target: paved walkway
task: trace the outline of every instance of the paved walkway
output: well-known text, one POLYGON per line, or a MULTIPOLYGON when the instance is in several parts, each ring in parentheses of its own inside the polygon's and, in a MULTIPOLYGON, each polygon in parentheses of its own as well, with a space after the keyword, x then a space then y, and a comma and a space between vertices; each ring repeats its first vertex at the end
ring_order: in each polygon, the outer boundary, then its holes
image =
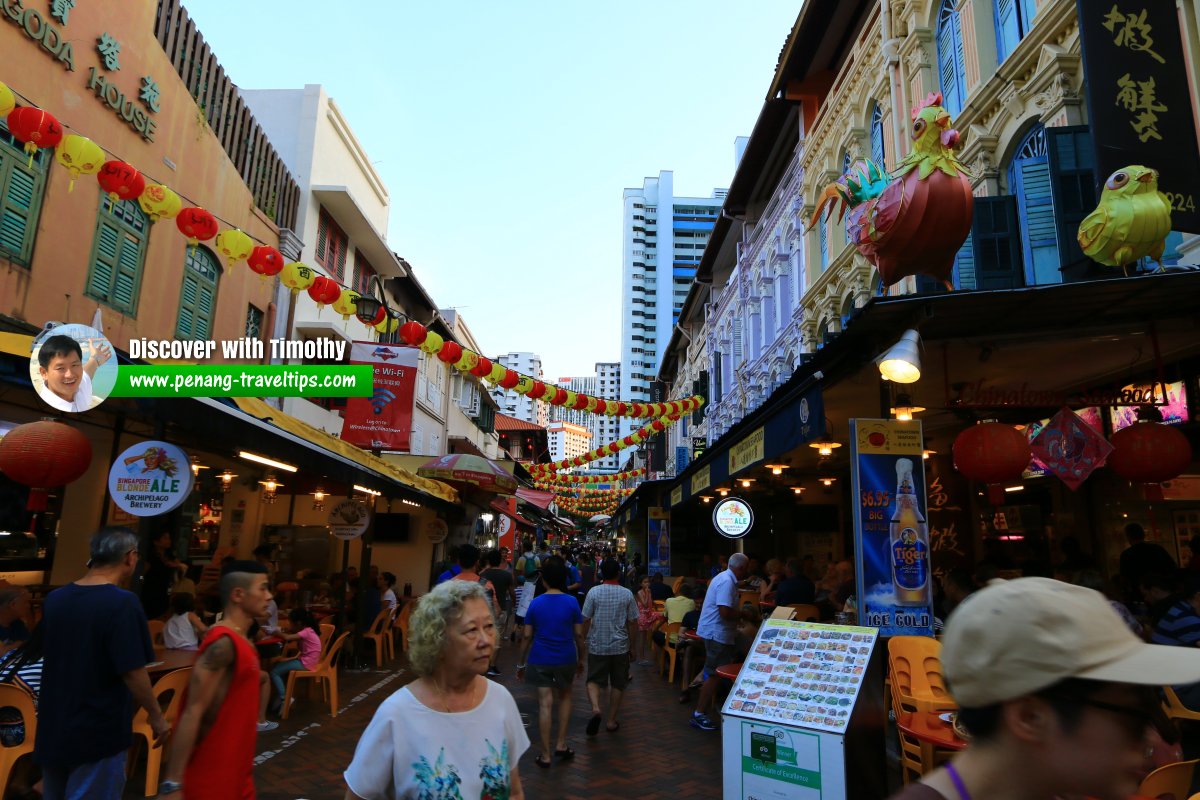
MULTIPOLYGON (((691 707, 678 704, 678 673, 673 688, 655 674, 654 667, 632 666, 634 678, 623 705, 620 731, 611 735, 602 728, 594 739, 584 734, 590 710, 582 680, 576 682, 569 744, 578 753, 572 762, 559 762, 547 770, 533 764, 538 746, 533 744, 519 763, 527 797, 561 800, 687 797, 699 800, 721 797, 720 733, 693 730, 687 723, 691 707)), ((342 671, 339 690, 341 707, 335 720, 317 693, 301 697, 278 730, 258 736, 258 760, 254 775, 260 800, 342 799, 345 789, 340 773, 351 760, 356 742, 382 700, 414 678, 399 659, 390 669, 360 673, 342 671)), ((514 693, 532 741, 537 739, 535 691, 514 681, 515 647, 506 647, 501 653, 502 683, 514 693)), ((127 800, 144 797, 144 758, 137 766, 124 795, 127 800)))

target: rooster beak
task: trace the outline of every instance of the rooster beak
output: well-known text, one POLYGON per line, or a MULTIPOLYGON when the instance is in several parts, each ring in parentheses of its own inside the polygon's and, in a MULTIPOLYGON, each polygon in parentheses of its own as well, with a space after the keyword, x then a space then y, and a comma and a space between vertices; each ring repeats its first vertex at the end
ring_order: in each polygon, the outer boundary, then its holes
POLYGON ((1142 183, 1149 183, 1154 181, 1158 177, 1154 171, 1147 171, 1140 176, 1137 180, 1142 183))
POLYGON ((951 123, 951 117, 947 112, 943 111, 935 117, 935 123, 940 127, 945 128, 951 123))

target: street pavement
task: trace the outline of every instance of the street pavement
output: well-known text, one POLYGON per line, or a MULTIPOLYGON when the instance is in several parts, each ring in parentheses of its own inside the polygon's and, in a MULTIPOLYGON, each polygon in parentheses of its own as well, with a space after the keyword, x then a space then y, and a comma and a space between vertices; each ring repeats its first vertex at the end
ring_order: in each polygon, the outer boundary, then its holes
MULTIPOLYGON (((620 731, 610 734, 602 728, 595 738, 584 735, 590 711, 582 678, 576 681, 568 744, 577 752, 574 759, 543 770, 533 763, 539 747, 533 743, 520 761, 520 772, 528 799, 589 800, 686 797, 698 800, 721 798, 721 748, 719 731, 701 732, 688 726, 691 707, 678 704, 678 673, 673 687, 655 674, 655 668, 633 665, 633 679, 623 705, 620 731)), ((414 678, 401 656, 387 669, 364 672, 342 671, 339 686, 340 713, 333 719, 318 690, 300 695, 289 718, 277 730, 258 735, 255 781, 259 800, 341 800, 346 789, 340 775, 351 759, 357 739, 383 700, 414 678)), ((515 681, 516 647, 508 646, 501 650, 499 682, 513 692, 532 741, 536 741, 536 691, 515 681)), ((140 757, 123 795, 128 800, 144 797, 144 758, 140 757)))

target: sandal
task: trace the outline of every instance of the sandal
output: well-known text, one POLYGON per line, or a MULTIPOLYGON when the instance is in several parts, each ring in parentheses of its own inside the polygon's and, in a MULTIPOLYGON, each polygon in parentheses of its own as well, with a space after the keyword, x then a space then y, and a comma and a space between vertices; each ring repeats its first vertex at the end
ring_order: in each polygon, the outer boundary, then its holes
POLYGON ((603 717, 597 713, 592 716, 586 726, 586 734, 589 736, 595 736, 599 729, 603 717))
POLYGON ((614 733, 618 731, 620 727, 619 721, 614 721, 612 726, 606 726, 606 730, 610 733, 614 733))
POLYGON ((550 760, 543 761, 540 754, 535 757, 535 762, 538 767, 545 768, 550 768, 552 765, 552 759, 550 760))
POLYGON ((554 755, 561 760, 570 760, 575 756, 575 752, 572 748, 568 747, 561 750, 556 749, 554 755))

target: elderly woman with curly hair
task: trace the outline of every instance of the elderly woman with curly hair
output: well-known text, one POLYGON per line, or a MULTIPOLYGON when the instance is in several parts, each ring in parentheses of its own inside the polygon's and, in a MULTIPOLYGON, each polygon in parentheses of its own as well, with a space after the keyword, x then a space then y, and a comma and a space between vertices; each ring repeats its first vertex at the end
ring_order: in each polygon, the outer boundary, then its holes
POLYGON ((504 687, 483 677, 495 646, 496 630, 484 587, 475 582, 447 581, 421 598, 410 620, 410 663, 418 679, 395 692, 382 703, 357 744, 353 760, 344 775, 348 788, 345 800, 399 800, 403 798, 447 798, 517 800, 525 797, 516 764, 530 744, 514 699, 504 687))

